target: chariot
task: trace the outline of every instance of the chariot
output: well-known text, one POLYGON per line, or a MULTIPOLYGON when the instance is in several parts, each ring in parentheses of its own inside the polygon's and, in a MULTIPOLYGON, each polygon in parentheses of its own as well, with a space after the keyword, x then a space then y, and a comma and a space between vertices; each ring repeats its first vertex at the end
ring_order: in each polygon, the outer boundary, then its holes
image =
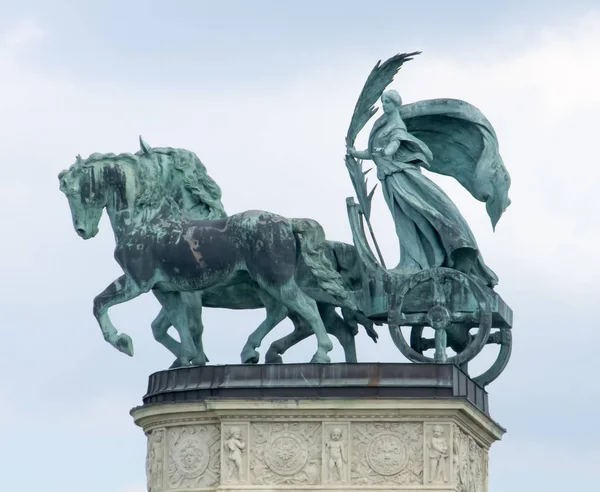
POLYGON ((362 289, 356 293, 356 305, 364 315, 375 322, 388 324, 392 340, 404 356, 414 363, 438 363, 455 364, 468 373, 468 364, 489 344, 500 344, 500 352, 486 372, 472 379, 484 387, 499 377, 509 361, 512 345, 512 311, 491 286, 498 282, 495 274, 485 267, 477 275, 473 270, 433 266, 449 264, 450 249, 445 249, 444 241, 453 242, 458 237, 463 243, 454 249, 465 247, 478 254, 478 248, 466 222, 449 198, 437 187, 412 168, 422 166, 435 173, 453 177, 476 199, 484 203, 494 228, 510 201, 508 195, 510 180, 499 153, 497 140, 493 127, 478 109, 466 102, 452 99, 436 99, 404 104, 396 91, 385 91, 403 64, 419 53, 399 54, 376 64, 367 79, 355 107, 346 137, 346 164, 358 201, 347 198, 347 209, 357 256, 362 272, 362 289), (395 213, 406 215, 404 208, 411 210, 411 215, 403 224, 417 215, 422 222, 414 228, 424 227, 430 231, 422 236, 429 243, 428 248, 444 250, 445 260, 418 262, 413 259, 413 268, 392 270, 386 268, 370 223, 371 201, 375 190, 368 191, 361 159, 374 161, 378 170, 378 180, 387 183, 388 176, 395 173, 411 173, 409 178, 391 178, 383 193, 393 214, 397 233, 402 243, 403 226, 396 223, 395 213), (364 151, 353 149, 357 135, 377 111, 374 105, 380 97, 384 112, 371 129, 368 149, 364 151), (405 340, 402 327, 410 327, 410 341, 405 340), (433 328, 434 338, 424 337, 425 328, 433 328), (366 232, 370 233, 377 255, 370 247, 366 232), (434 348, 433 358, 425 354, 434 348), (421 270, 426 262, 431 266, 421 270))
POLYGON ((438 363, 455 364, 468 373, 468 363, 478 355, 487 344, 499 344, 500 349, 496 359, 486 371, 473 379, 478 385, 485 386, 491 383, 503 372, 510 358, 512 347, 512 311, 499 295, 476 278, 454 269, 441 267, 428 269, 412 274, 405 274, 387 269, 378 261, 367 240, 360 206, 352 198, 348 198, 347 207, 353 238, 363 275, 363 290, 356 292, 356 301, 360 311, 373 321, 387 324, 393 341, 402 354, 411 361, 417 363, 438 363), (424 338, 424 330, 428 327, 434 330, 434 338, 424 338), (401 327, 410 327, 410 341, 406 340, 401 327), (433 357, 426 355, 429 349, 434 349, 433 357), (453 351, 455 355, 448 355, 448 348, 453 351))

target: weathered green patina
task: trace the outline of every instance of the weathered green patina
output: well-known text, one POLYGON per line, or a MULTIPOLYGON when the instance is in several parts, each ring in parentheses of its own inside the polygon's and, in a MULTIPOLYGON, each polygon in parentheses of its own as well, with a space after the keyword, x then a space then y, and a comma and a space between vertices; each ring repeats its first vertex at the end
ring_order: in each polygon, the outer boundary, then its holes
POLYGON ((454 177, 477 199, 484 202, 494 228, 509 203, 508 194, 510 179, 498 151, 498 143, 492 126, 477 108, 463 101, 448 99, 426 100, 404 106, 398 92, 386 89, 402 65, 419 53, 398 54, 373 69, 359 97, 346 138, 346 163, 359 202, 349 199, 348 208, 353 237, 365 273, 364 287, 357 297, 360 309, 369 317, 387 320, 393 340, 405 356, 416 362, 452 362, 465 368, 488 342, 502 344, 498 360, 478 381, 488 385, 504 368, 510 355, 512 312, 492 289, 498 282, 496 275, 485 264, 470 228, 454 204, 444 192, 421 172, 421 166, 434 172, 454 177), (368 193, 361 160, 373 160, 385 199, 393 218, 400 246, 400 264, 388 271, 377 247, 378 260, 372 252, 364 232, 366 223, 377 248, 370 222, 370 204, 374 190, 368 193), (373 124, 367 149, 358 152, 354 147, 355 138, 377 110, 372 106, 380 98, 384 114, 373 124), (411 346, 405 342, 399 325, 412 326, 411 346), (435 339, 429 340, 421 336, 425 326, 435 330, 435 339), (424 350, 436 348, 433 360, 423 354, 424 350), (448 359, 445 351, 448 345, 458 354, 448 359), (500 335, 490 336, 492 326, 500 329, 500 335), (469 334, 473 327, 479 328, 476 335, 469 334))
POLYGON ((477 200, 484 202, 494 228, 509 203, 510 178, 500 158, 495 130, 478 109, 461 100, 437 99, 403 105, 399 93, 387 89, 401 65, 418 53, 400 54, 374 66, 355 108, 346 139, 347 154, 345 159, 358 202, 348 198, 347 204, 354 245, 326 241, 324 230, 312 219, 288 219, 262 210, 227 216, 221 201, 221 191, 194 153, 184 149, 152 148, 140 139, 141 150, 135 154, 94 154, 85 160, 81 159, 59 176, 62 191, 68 196, 75 230, 84 240, 95 236, 103 209, 107 211, 117 242, 115 257, 125 272, 94 301, 94 312, 107 342, 131 356, 133 352, 131 338, 115 330, 107 314, 108 308, 152 290, 163 308, 151 326, 156 339, 176 356, 174 366, 207 363, 202 344, 202 306, 236 309, 266 308, 266 319, 249 337, 240 354, 243 362, 258 363, 257 347, 271 330, 288 315, 294 323, 294 332, 270 345, 265 362, 281 363, 281 355, 291 346, 314 333, 319 344, 313 362, 328 362, 332 345, 326 333, 334 334, 343 345, 348 363, 356 361, 355 337, 360 323, 374 340, 378 340, 372 324, 388 323, 393 340, 403 354, 414 362, 450 362, 465 368, 487 343, 501 344, 500 355, 491 368, 475 380, 487 385, 501 373, 510 358, 512 313, 493 289, 499 279, 484 262, 469 226, 449 197, 421 172, 421 168, 456 178, 477 200), (385 199, 394 220, 400 247, 400 264, 387 270, 370 222, 372 191, 368 191, 362 160, 373 160, 385 199), (355 138, 376 112, 374 105, 380 99, 384 114, 372 126, 367 150, 357 151, 354 147, 355 138), (410 344, 403 337, 400 326, 412 326, 410 344), (180 343, 167 334, 171 324, 179 333, 180 343), (425 327, 434 329, 434 339, 422 337, 425 327), (378 254, 372 252, 364 231, 368 231, 378 254), (423 353, 434 348, 433 359, 423 353), (457 354, 448 358, 447 347, 457 354))
MULTIPOLYGON (((363 323, 372 337, 377 338, 370 321, 356 313, 341 275, 331 262, 343 257, 343 250, 350 247, 339 243, 326 243, 322 229, 316 222, 306 219, 286 219, 263 212, 249 212, 220 220, 202 221, 196 217, 224 217, 219 188, 208 176, 204 167, 193 153, 182 149, 152 149, 142 141, 142 150, 136 154, 94 154, 85 161, 81 158, 67 171, 60 174, 61 188, 69 198, 75 230, 85 239, 94 237, 103 207, 107 210, 117 242, 116 258, 127 273, 95 300, 95 312, 106 339, 120 350, 132 355, 131 340, 125 335, 117 335, 106 314, 107 307, 152 290, 164 308, 153 324, 154 337, 178 357, 175 365, 189 363, 202 364, 206 362, 201 343, 202 326, 201 305, 236 308, 267 308, 267 318, 249 339, 242 353, 243 362, 257 362, 256 348, 267 333, 288 314, 292 314, 297 326, 296 337, 279 342, 284 345, 303 339, 314 331, 313 324, 322 325, 325 320, 330 331, 341 339, 350 362, 356 360, 353 339, 359 321, 363 323), (152 254, 162 247, 169 255, 171 243, 185 249, 177 259, 191 253, 196 263, 173 265, 174 280, 152 254), (166 333, 173 322, 182 340, 181 345, 166 333), (319 308, 319 320, 314 319, 313 298, 326 300, 319 308), (312 298, 295 288, 296 279, 312 294, 312 298), (344 307, 344 320, 335 313, 335 306, 344 307), (301 262, 296 262, 296 239, 300 246, 301 262), (251 236, 259 229, 264 229, 265 236, 251 236), (188 272, 195 267, 200 279, 188 272), (246 249, 250 257, 240 259, 246 249), (196 237, 202 227, 205 235, 196 237), (214 271, 224 268, 222 276, 214 271)), ((283 349, 271 351, 270 358, 274 362, 283 349)), ((344 272, 346 279, 352 283, 352 275, 344 272)), ((161 262, 175 261, 168 257, 160 258, 161 262)), ((325 356, 318 354, 317 359, 326 360, 325 356)), ((326 349, 330 343, 323 337, 326 349)))

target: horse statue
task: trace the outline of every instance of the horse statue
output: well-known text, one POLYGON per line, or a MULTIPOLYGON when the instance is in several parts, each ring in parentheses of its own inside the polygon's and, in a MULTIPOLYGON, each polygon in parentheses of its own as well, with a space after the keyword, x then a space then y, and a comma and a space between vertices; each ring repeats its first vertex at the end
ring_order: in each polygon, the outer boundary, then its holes
MULTIPOLYGON (((140 164, 136 168, 141 179, 159 179, 163 185, 160 189, 175 201, 185 216, 191 219, 200 220, 227 217, 221 199, 221 191, 195 153, 185 149, 163 148, 151 148, 140 136, 140 150, 134 156, 140 164)), ((318 308, 327 332, 338 339, 344 350, 346 362, 357 362, 355 339, 359 324, 364 327, 368 335, 376 342, 379 336, 373 328, 374 322, 358 312, 343 308, 341 318, 332 303, 317 301, 318 308)), ((251 284, 238 284, 225 288, 215 288, 195 294, 202 297, 202 302, 198 302, 193 314, 198 330, 202 334, 202 306, 231 309, 256 309, 265 307, 256 288, 251 284)), ((327 257, 342 276, 349 291, 361 289, 362 273, 354 245, 327 241, 325 245, 327 257)), ((264 358, 266 363, 282 363, 281 355, 292 346, 312 335, 311 327, 292 310, 287 313, 294 326, 294 331, 285 337, 272 343, 264 358)), ((177 356, 178 342, 168 335, 171 322, 163 308, 152 324, 154 337, 177 356)), ((249 339, 242 353, 242 363, 257 363, 259 356, 255 349, 261 344, 259 340, 249 339)), ((307 282, 315 284, 306 271, 307 282)))
MULTIPOLYGON (((267 312, 267 318, 250 337, 245 347, 246 361, 257 362, 258 354, 252 351, 277 323, 293 312, 317 335, 318 349, 312 362, 330 362, 327 354, 332 348, 321 317, 314 298, 319 296, 349 312, 356 312, 356 306, 344 286, 341 276, 332 266, 325 253, 324 232, 317 222, 306 219, 287 219, 268 212, 252 211, 212 220, 195 220, 187 217, 165 190, 165 180, 160 178, 165 165, 176 149, 152 151, 142 143, 142 154, 150 155, 150 166, 139 166, 139 155, 94 154, 85 161, 79 157, 74 165, 59 175, 61 189, 68 197, 75 229, 82 238, 89 239, 97 234, 100 217, 106 207, 117 243, 115 256, 125 273, 94 300, 94 312, 106 340, 123 353, 132 355, 133 349, 130 337, 117 332, 107 314, 109 308, 152 290, 165 310, 153 324, 154 336, 177 356, 175 365, 204 364, 206 360, 202 346, 200 316, 191 317, 187 314, 192 309, 201 314, 202 298, 197 291, 212 293, 230 291, 238 286, 251 287, 267 312), (302 275, 301 269, 308 270, 314 284, 312 298, 297 285, 296 278, 302 275), (171 322, 180 334, 181 344, 164 336, 171 322)), ((172 193, 174 197, 185 203, 182 194, 172 193)), ((188 175, 187 184, 193 186, 188 175)))

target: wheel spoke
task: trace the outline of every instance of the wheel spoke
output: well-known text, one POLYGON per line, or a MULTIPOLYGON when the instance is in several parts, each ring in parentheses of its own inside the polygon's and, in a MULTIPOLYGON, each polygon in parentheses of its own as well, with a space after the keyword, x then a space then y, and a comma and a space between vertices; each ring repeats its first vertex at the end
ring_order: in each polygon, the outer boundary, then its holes
POLYGON ((413 362, 430 363, 435 361, 431 358, 419 353, 410 347, 406 341, 402 332, 401 327, 397 325, 390 324, 388 325, 391 337, 393 341, 402 354, 408 359, 413 362))
POLYGON ((476 312, 458 312, 454 313, 451 313, 452 322, 457 323, 463 324, 470 323, 474 325, 472 326, 477 326, 479 322, 479 314, 476 312))

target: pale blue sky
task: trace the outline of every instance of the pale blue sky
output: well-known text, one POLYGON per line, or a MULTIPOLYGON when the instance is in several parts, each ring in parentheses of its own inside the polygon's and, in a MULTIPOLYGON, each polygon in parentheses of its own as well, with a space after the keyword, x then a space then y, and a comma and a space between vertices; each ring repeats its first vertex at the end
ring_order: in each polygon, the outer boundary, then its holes
MULTIPOLYGON (((136 151, 139 132, 153 145, 186 147, 196 152, 221 186, 228 212, 260 207, 289 216, 310 216, 321 221, 331 239, 351 241, 343 199, 353 193, 342 162, 344 133, 363 80, 377 60, 402 51, 424 50, 424 54, 402 70, 395 85, 407 102, 430 97, 458 97, 476 104, 495 125, 505 163, 513 177, 512 204, 493 235, 482 206, 447 179, 435 178, 457 202, 474 229, 487 263, 501 276, 498 290, 515 311, 515 347, 513 360, 503 377, 489 388, 492 415, 509 433, 491 448, 490 492, 591 490, 600 456, 595 418, 600 410, 595 354, 600 209, 594 197, 600 174, 590 143, 597 140, 600 76, 600 7, 596 1, 378 1, 348 1, 256 2, 0 1, 0 150, 3 160, 0 188, 0 221, 2 225, 0 305, 4 325, 0 369, 6 376, 0 388, 0 420, 5 424, 0 455, 1 489, 13 492, 141 492, 144 488, 145 439, 127 413, 145 394, 147 374, 170 365, 170 354, 152 340, 149 324, 159 310, 150 295, 113 309, 115 324, 133 337, 137 356, 129 359, 104 343, 91 312, 92 298, 120 273, 112 258, 113 239, 105 220, 96 239, 84 243, 74 234, 66 201, 59 191, 56 176, 79 153, 136 151)), ((207 352, 214 363, 235 363, 244 340, 261 319, 261 312, 236 313, 208 310, 205 317, 207 352)), ((362 360, 402 361, 383 328, 377 347, 361 334, 359 356, 362 360)), ((386 255, 394 257, 397 245, 386 207, 377 197, 375 227, 386 255)), ((290 351, 286 361, 306 361, 314 350, 314 339, 290 351)), ((263 346, 290 331, 283 323, 263 346)), ((342 360, 338 346, 333 358, 342 360)))

